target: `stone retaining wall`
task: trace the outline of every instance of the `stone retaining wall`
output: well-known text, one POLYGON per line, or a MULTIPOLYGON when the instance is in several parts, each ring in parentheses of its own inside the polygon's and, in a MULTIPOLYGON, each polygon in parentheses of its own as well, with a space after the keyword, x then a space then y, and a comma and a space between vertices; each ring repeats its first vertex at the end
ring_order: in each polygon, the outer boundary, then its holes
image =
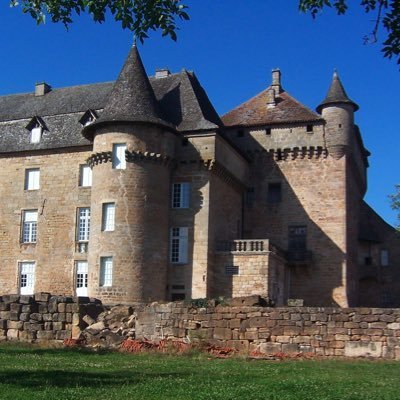
POLYGON ((171 303, 148 306, 136 311, 136 338, 145 338, 156 340, 165 337, 171 337, 179 339, 187 338, 192 341, 205 340, 215 345, 232 347, 245 352, 258 352, 268 354, 305 352, 320 356, 370 357, 400 360, 400 309, 356 308, 322 308, 300 307, 271 308, 265 307, 224 307, 192 308, 179 303, 171 303))
POLYGON ((147 339, 157 341, 168 338, 194 342, 205 341, 216 346, 236 348, 244 353, 253 352, 266 354, 289 353, 310 353, 317 356, 358 357, 369 357, 400 360, 400 309, 360 308, 264 307, 245 305, 252 303, 245 300, 234 299, 230 306, 214 306, 212 300, 205 308, 199 301, 129 306, 104 307, 97 299, 55 296, 45 293, 40 293, 33 296, 8 295, 0 297, 0 340, 14 340, 34 342, 57 341, 61 342, 66 339, 83 337, 90 344, 118 347, 125 338, 147 339))
POLYGON ((33 296, 23 295, 6 295, 0 297, 0 340, 15 340, 31 342, 61 341, 79 335, 83 326, 87 326, 83 320, 87 316, 92 316, 92 318, 96 318, 103 308, 98 300, 84 297, 75 297, 53 296, 47 293, 38 293, 33 296))

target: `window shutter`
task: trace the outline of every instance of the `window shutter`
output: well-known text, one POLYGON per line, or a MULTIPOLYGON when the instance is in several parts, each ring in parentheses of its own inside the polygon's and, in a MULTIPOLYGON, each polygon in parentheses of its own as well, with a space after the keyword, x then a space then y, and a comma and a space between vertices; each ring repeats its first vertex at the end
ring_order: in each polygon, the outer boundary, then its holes
POLYGON ((188 261, 188 228, 186 227, 180 227, 179 230, 179 262, 182 263, 187 263, 188 261))
POLYGON ((181 183, 181 208, 189 208, 190 198, 190 183, 185 182, 187 183, 181 183))

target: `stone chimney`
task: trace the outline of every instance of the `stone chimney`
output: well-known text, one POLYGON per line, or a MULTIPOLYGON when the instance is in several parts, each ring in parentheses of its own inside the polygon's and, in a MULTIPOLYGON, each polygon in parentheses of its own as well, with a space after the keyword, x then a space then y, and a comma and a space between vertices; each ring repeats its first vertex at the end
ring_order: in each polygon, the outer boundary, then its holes
POLYGON ((266 90, 266 100, 267 106, 268 108, 272 108, 275 107, 276 103, 275 93, 275 89, 271 87, 266 90))
POLYGON ((275 90, 275 94, 279 94, 282 90, 281 85, 281 71, 278 69, 280 68, 276 68, 272 70, 272 80, 271 87, 275 90))
POLYGON ((44 82, 40 82, 42 83, 36 83, 35 86, 35 96, 42 96, 51 91, 51 86, 44 82))
POLYGON ((168 77, 171 74, 169 70, 170 69, 164 68, 160 69, 156 69, 155 77, 156 79, 168 77))

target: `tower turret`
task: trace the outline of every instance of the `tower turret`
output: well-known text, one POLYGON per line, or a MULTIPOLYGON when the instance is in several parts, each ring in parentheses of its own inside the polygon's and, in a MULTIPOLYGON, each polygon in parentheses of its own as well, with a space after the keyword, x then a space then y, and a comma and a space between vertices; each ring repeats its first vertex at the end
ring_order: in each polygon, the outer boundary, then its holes
POLYGON ((107 303, 121 302, 126 303, 149 301, 164 299, 166 295, 169 225, 170 164, 174 156, 175 140, 174 127, 163 118, 137 49, 133 46, 109 96, 108 100, 100 117, 96 122, 84 128, 83 135, 93 141, 93 153, 88 161, 93 170, 93 177, 91 197, 91 227, 88 258, 89 266, 89 295, 96 297, 107 303))
POLYGON ((325 98, 317 108, 317 112, 321 114, 326 121, 326 126, 325 130, 327 147, 330 154, 335 158, 340 158, 351 150, 353 131, 354 133, 354 112, 358 110, 359 106, 348 97, 336 71, 335 70, 331 85, 325 98))

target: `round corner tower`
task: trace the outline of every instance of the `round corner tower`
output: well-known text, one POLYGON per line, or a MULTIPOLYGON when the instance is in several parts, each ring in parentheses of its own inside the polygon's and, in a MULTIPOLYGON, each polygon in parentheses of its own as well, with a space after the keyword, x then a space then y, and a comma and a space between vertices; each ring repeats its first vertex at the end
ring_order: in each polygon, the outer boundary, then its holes
POLYGON ((118 78, 109 96, 101 117, 94 123, 86 127, 83 132, 84 136, 93 141, 93 153, 89 160, 93 173, 91 200, 91 227, 88 258, 89 270, 88 285, 89 295, 100 299, 105 303, 129 303, 162 300, 166 298, 169 222, 170 165, 174 156, 175 138, 173 126, 161 118, 157 102, 141 61, 137 48, 133 46, 118 78))
POLYGON ((338 159, 351 151, 353 133, 354 131, 354 113, 359 108, 356 103, 349 99, 339 78, 335 70, 332 82, 326 97, 317 108, 317 112, 321 114, 326 121, 326 125, 325 129, 326 135, 326 145, 331 156, 338 159))

